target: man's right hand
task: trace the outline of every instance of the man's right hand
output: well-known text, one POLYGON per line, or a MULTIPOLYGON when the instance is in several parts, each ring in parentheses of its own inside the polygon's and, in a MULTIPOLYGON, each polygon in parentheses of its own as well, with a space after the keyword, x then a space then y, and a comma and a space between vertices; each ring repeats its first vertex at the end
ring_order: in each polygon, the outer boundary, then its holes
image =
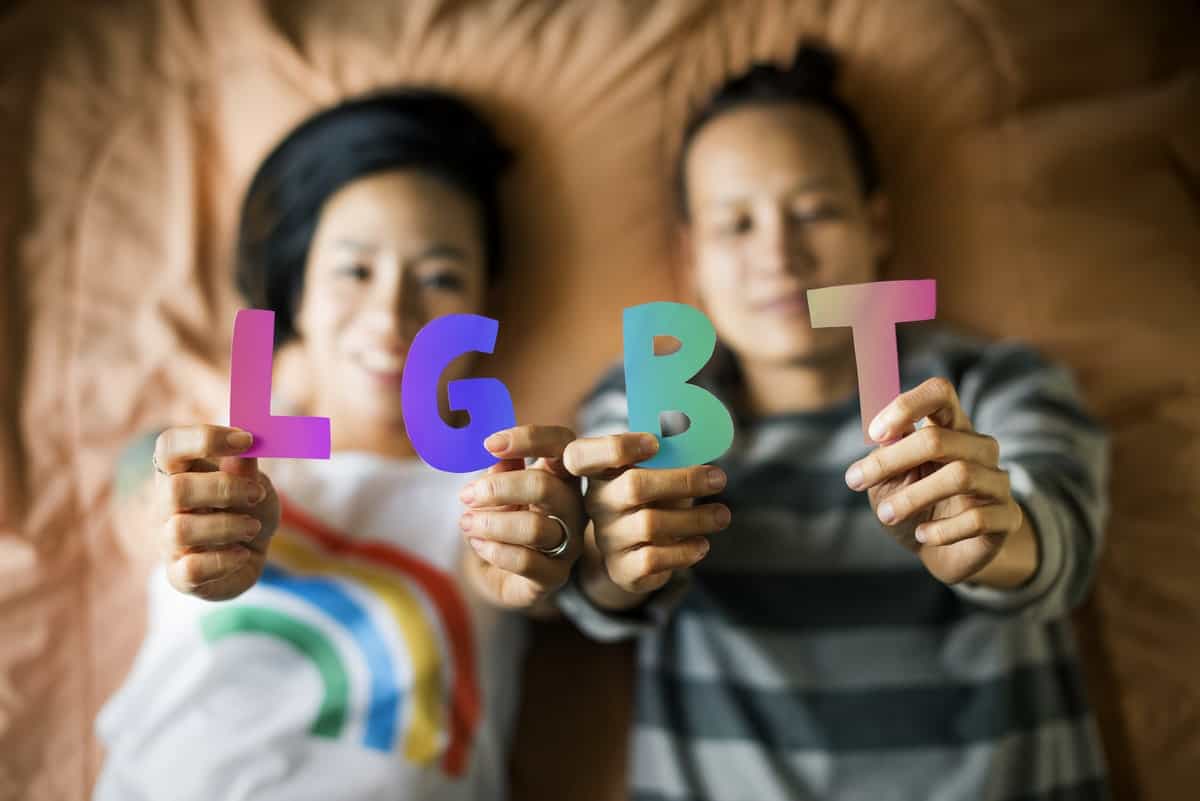
POLYGON ((593 524, 594 539, 585 552, 581 578, 585 592, 596 604, 613 609, 629 608, 641 602, 647 594, 665 585, 675 571, 698 563, 710 550, 707 535, 728 527, 731 511, 719 502, 693 506, 695 499, 712 495, 724 488, 727 479, 722 469, 707 465, 670 469, 647 469, 632 466, 653 456, 658 451, 658 440, 649 433, 626 433, 576 439, 568 445, 562 461, 571 474, 589 479, 584 507, 593 524))
POLYGON ((208 425, 170 428, 159 435, 155 445, 155 460, 160 470, 155 477, 154 502, 158 527, 155 537, 167 567, 167 576, 174 589, 209 600, 224 600, 238 596, 257 582, 263 570, 267 547, 280 521, 280 502, 268 477, 258 470, 257 459, 237 457, 253 443, 252 435, 239 429, 208 425))

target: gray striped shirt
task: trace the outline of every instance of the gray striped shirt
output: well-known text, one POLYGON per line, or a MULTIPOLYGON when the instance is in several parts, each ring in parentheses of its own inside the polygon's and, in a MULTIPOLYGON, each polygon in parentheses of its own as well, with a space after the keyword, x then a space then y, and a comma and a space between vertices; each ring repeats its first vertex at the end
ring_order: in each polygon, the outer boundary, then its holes
MULTIPOLYGON (((865 455, 857 398, 825 410, 738 421, 734 446, 719 462, 730 478, 719 498, 733 510, 732 526, 715 536, 707 559, 634 614, 609 614, 589 605, 572 586, 561 606, 582 629, 603 639, 640 634, 630 795, 638 801, 680 800, 757 801, 917 799, 943 801, 1069 801, 1107 798, 1099 739, 1084 697, 1068 615, 1087 593, 1106 516, 1107 440, 1085 414, 1070 375, 1019 343, 985 344, 929 324, 900 327, 901 383, 906 390, 935 375, 951 379, 976 429, 997 437, 1015 496, 1038 532, 1041 561, 1036 576, 1019 590, 1003 591, 965 584, 946 586, 927 573, 917 557, 887 538, 864 496, 848 489, 842 476, 851 462, 865 455)), ((627 424, 622 371, 614 370, 583 405, 580 430, 589 435, 623 430, 627 424)))

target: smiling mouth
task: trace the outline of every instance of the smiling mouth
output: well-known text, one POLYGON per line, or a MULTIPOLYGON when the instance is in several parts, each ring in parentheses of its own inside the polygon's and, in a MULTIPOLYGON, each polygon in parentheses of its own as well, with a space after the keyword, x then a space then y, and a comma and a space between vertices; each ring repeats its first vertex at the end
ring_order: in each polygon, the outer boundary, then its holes
POLYGON ((388 385, 399 385, 401 380, 405 361, 405 355, 399 353, 376 351, 366 351, 359 354, 355 361, 363 369, 378 382, 388 385))
POLYGON ((799 315, 808 316, 809 312, 806 291, 802 290, 786 294, 764 303, 754 304, 754 311, 762 313, 789 315, 799 315))

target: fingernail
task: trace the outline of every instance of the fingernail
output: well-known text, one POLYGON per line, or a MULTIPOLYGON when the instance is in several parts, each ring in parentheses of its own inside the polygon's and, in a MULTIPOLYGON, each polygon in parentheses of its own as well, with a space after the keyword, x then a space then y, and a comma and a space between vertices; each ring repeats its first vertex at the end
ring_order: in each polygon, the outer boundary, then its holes
POLYGON ((887 426, 885 422, 882 418, 877 416, 871 423, 868 430, 869 435, 873 440, 878 441, 883 439, 887 432, 887 426))
POLYGON ((655 454, 659 447, 657 439, 651 435, 640 438, 638 449, 639 455, 643 457, 649 457, 655 454))
POLYGON ((862 488, 864 481, 863 473, 861 467, 854 463, 847 471, 845 475, 845 480, 848 486, 854 490, 859 490, 862 488))
POLYGON ((488 544, 484 539, 476 537, 468 537, 468 543, 477 554, 486 559, 486 555, 488 544))
POLYGON ((466 513, 460 517, 460 526, 463 531, 469 531, 473 528, 474 522, 474 516, 470 513, 466 513))
POLYGON ((252 539, 258 535, 262 528, 261 522, 255 519, 252 519, 248 521, 246 528, 246 539, 252 539))
POLYGON ((723 529, 729 525, 731 518, 730 510, 724 506, 719 506, 714 512, 714 518, 718 526, 723 529))
POLYGON ((510 441, 510 436, 506 433, 495 433, 484 440, 484 445, 487 450, 494 452, 504 451, 509 447, 510 441))
POLYGON ((711 543, 706 539, 702 539, 698 546, 699 553, 699 557, 702 558, 709 552, 711 547, 711 543))
POLYGON ((891 524, 895 517, 893 506, 888 502, 884 502, 878 507, 877 512, 879 519, 885 524, 891 524))
POLYGON ((240 450, 244 450, 250 447, 253 442, 253 437, 250 433, 243 431, 237 431, 227 435, 227 442, 230 447, 240 450))
POLYGON ((717 468, 709 468, 706 473, 707 481, 709 488, 713 490, 721 490, 726 484, 726 477, 725 472, 717 468))
POLYGON ((465 504, 470 504, 474 499, 475 495, 473 485, 468 485, 460 492, 459 499, 465 504))
POLYGON ((249 501, 252 505, 262 502, 266 497, 266 490, 260 483, 255 483, 249 493, 249 501))
POLYGON ((916 540, 920 543, 925 543, 928 537, 926 531, 919 527, 914 531, 914 536, 916 540))

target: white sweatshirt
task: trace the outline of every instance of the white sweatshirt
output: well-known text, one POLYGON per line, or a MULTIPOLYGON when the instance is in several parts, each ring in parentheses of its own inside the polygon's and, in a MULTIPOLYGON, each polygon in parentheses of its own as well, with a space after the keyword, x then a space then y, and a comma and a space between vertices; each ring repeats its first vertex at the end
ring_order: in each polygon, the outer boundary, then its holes
POLYGON ((342 801, 502 799, 506 793, 508 751, 526 634, 522 618, 489 607, 465 591, 460 570, 459 491, 471 477, 438 472, 417 461, 397 461, 363 453, 338 453, 329 461, 294 460, 263 462, 284 503, 283 522, 271 545, 261 582, 235 600, 213 603, 182 594, 169 587, 161 568, 151 577, 149 630, 128 680, 98 715, 97 729, 109 752, 95 790, 95 801, 342 801))

